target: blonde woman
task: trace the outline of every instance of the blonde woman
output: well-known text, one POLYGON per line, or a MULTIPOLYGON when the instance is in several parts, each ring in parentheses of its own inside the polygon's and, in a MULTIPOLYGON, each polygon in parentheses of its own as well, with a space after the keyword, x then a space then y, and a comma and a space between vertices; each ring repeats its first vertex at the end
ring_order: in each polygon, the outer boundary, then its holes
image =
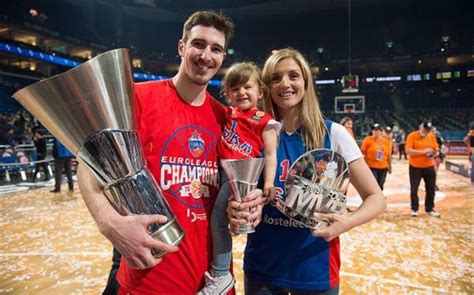
MULTIPOLYGON (((340 261, 339 248, 339 235, 358 225, 368 222, 383 212, 385 208, 385 199, 353 138, 342 125, 324 119, 315 93, 314 84, 309 65, 305 58, 296 50, 290 48, 275 51, 266 61, 263 71, 263 78, 270 91, 270 96, 264 99, 265 111, 271 114, 283 125, 277 152, 277 170, 275 181, 277 197, 285 199, 284 183, 288 169, 297 158, 307 151, 317 148, 329 148, 341 154, 348 163, 350 171, 350 179, 364 201, 360 208, 351 215, 323 215, 331 222, 329 227, 311 231, 290 221, 273 206, 269 204, 263 208, 262 221, 254 233, 248 236, 244 260, 245 288, 246 294, 320 294, 338 294, 340 261)), ((246 222, 240 210, 244 208, 236 202, 230 202, 228 212, 229 221, 233 224, 241 224, 246 222)))

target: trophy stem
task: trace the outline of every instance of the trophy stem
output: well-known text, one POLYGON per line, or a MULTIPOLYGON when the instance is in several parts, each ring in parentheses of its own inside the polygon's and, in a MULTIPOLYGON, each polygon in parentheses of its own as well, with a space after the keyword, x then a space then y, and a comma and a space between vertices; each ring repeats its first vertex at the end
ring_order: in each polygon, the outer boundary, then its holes
MULTIPOLYGON (((156 231, 149 234, 154 238, 163 242, 170 245, 175 246, 179 244, 185 236, 184 232, 179 224, 175 218, 163 225, 156 231)), ((160 258, 168 252, 154 249, 151 251, 155 258, 160 258)))
MULTIPOLYGON (((151 236, 161 241, 170 245, 177 245, 184 238, 184 231, 177 221, 175 215, 170 208, 167 202, 153 176, 146 168, 133 175, 123 179, 107 187, 104 192, 109 201, 121 215, 131 215, 144 214, 149 215, 158 214, 166 216, 168 220, 166 224, 153 223, 148 226, 148 230, 151 236)), ((156 255, 165 255, 157 250, 156 255)))
POLYGON ((249 223, 247 224, 239 225, 235 231, 239 234, 247 234, 254 233, 255 231, 255 229, 251 223, 249 223))
MULTIPOLYGON (((248 159, 233 159, 221 160, 221 164, 229 180, 229 184, 234 197, 237 201, 242 202, 242 199, 249 193, 255 189, 258 183, 258 179, 263 169, 264 163, 264 158, 250 158, 248 159)), ((236 233, 243 234, 254 233, 255 229, 250 221, 249 223, 242 225, 238 225, 236 229, 236 233)), ((249 208, 248 211, 251 212, 252 208, 249 208)))

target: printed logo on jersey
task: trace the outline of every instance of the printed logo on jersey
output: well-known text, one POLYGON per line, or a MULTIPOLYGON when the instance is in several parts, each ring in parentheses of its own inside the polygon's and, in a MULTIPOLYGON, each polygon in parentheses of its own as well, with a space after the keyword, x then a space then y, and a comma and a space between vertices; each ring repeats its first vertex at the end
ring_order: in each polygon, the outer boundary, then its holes
POLYGON ((175 131, 169 138, 164 145, 160 159, 160 184, 161 188, 187 207, 193 209, 201 209, 208 205, 211 200, 210 196, 212 196, 217 190, 219 180, 218 175, 218 168, 216 152, 217 137, 210 131, 201 127, 195 126, 185 126, 175 131))
POLYGON ((237 121, 232 120, 230 130, 226 125, 224 128, 222 135, 223 140, 229 149, 233 150, 246 157, 250 157, 250 155, 252 151, 252 145, 247 142, 246 141, 242 142, 240 136, 236 133, 236 129, 238 124, 237 121))
POLYGON ((258 124, 263 117, 264 117, 265 113, 262 111, 258 111, 249 119, 252 121, 258 124))
POLYGON ((194 158, 198 158, 203 153, 204 149, 205 142, 204 141, 201 137, 199 133, 196 130, 188 140, 188 147, 194 158))

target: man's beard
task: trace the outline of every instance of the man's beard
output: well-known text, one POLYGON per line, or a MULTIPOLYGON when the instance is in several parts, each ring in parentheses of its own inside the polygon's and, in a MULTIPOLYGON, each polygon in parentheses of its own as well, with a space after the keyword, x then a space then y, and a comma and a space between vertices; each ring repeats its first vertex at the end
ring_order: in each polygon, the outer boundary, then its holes
POLYGON ((198 77, 200 76, 194 77, 189 77, 191 81, 195 84, 199 86, 205 86, 209 83, 210 79, 200 78, 198 77))
POLYGON ((209 80, 197 79, 191 79, 191 81, 195 84, 199 86, 206 86, 208 84, 209 80))

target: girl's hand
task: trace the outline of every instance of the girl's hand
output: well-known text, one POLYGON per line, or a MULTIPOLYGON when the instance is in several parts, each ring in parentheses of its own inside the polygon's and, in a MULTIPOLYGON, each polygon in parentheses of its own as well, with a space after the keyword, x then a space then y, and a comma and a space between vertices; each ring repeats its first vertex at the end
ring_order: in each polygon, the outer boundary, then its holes
POLYGON ((274 186, 264 187, 264 192, 265 204, 267 204, 272 201, 275 197, 276 193, 275 187, 274 186))

